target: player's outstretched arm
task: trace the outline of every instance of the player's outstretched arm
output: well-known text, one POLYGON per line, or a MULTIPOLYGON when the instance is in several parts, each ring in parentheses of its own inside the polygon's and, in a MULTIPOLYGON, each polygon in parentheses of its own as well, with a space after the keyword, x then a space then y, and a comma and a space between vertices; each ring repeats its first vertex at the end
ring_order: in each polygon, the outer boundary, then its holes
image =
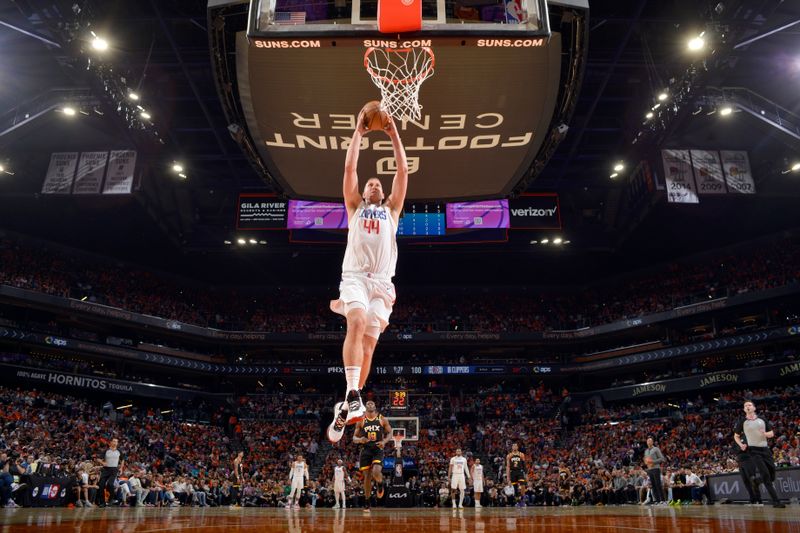
POLYGON ((394 152, 397 168, 393 181, 391 192, 386 202, 397 222, 404 206, 408 185, 408 164, 404 147, 401 140, 393 119, 390 118, 389 123, 385 130, 391 140, 394 152))
POLYGON ((349 216, 354 213, 361 201, 361 195, 359 194, 357 168, 362 137, 366 132, 363 122, 363 113, 359 113, 357 119, 356 128, 353 133, 346 155, 343 180, 343 199, 349 216))

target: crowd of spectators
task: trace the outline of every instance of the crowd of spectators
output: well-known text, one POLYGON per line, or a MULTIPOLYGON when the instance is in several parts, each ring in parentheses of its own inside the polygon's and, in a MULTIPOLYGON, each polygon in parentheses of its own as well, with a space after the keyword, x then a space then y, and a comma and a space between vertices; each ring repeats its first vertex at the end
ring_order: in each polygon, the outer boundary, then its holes
MULTIPOLYGON (((504 392, 494 387, 480 392, 419 395, 413 412, 421 417, 419 440, 405 443, 400 452, 412 465, 404 477, 415 504, 433 506, 448 504, 447 466, 457 447, 465 451, 470 463, 481 457, 487 476, 484 505, 603 505, 645 502, 649 483, 641 465, 645 439, 652 435, 665 455, 664 476, 667 489, 675 489, 672 499, 701 500, 706 476, 736 470, 732 434, 744 398, 753 399, 776 430, 772 448, 777 466, 800 466, 800 385, 779 386, 768 389, 723 391, 711 399, 702 397, 607 405, 587 404, 581 424, 567 430, 554 414, 566 392, 538 386, 526 392, 504 392), (507 489, 504 458, 515 442, 527 456, 527 491, 517 495, 507 489)), ((347 439, 332 447, 320 440, 330 407, 330 398, 314 394, 269 394, 235 397, 220 405, 202 405, 209 423, 186 422, 179 409, 161 410, 149 407, 97 405, 86 399, 33 390, 0 388, 0 450, 6 471, 18 470, 18 482, 24 484, 28 473, 56 472, 74 478, 72 504, 92 506, 98 490, 99 461, 112 438, 118 438, 125 462, 111 496, 126 505, 163 506, 192 505, 230 505, 277 506, 285 504, 292 458, 301 453, 311 466, 312 478, 300 501, 305 506, 332 506, 332 465, 343 458, 352 480, 349 486, 351 506, 364 500, 358 468, 358 448, 347 439), (243 485, 235 488, 232 459, 240 449, 245 452, 243 485)), ((396 452, 388 446, 387 456, 396 452)))
MULTIPOLYGON (((394 311, 391 329, 396 332, 413 332, 463 330, 487 332, 521 332, 572 329, 597 325, 745 292, 763 290, 800 281, 800 244, 791 238, 777 242, 754 245, 746 252, 722 252, 701 260, 677 262, 642 273, 635 273, 587 287, 569 287, 559 291, 532 289, 492 289, 490 298, 476 298, 473 291, 440 288, 434 297, 422 290, 405 290, 394 311)), ((276 288, 252 290, 202 287, 171 276, 105 260, 90 260, 77 254, 64 254, 40 245, 17 242, 6 237, 0 239, 0 284, 34 290, 57 296, 82 299, 132 311, 214 328, 272 332, 313 332, 342 330, 343 322, 328 310, 328 300, 337 296, 335 288, 306 289, 276 288)))

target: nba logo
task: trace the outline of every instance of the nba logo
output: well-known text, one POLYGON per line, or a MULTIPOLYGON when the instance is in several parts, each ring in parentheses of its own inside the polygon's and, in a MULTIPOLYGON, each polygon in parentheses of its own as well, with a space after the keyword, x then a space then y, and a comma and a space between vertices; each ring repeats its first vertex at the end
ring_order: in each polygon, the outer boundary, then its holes
POLYGON ((524 22, 523 20, 524 14, 522 9, 520 0, 505 0, 506 23, 511 24, 520 24, 524 22))
POLYGON ((56 484, 55 484, 50 487, 49 496, 50 499, 56 498, 60 487, 56 484))

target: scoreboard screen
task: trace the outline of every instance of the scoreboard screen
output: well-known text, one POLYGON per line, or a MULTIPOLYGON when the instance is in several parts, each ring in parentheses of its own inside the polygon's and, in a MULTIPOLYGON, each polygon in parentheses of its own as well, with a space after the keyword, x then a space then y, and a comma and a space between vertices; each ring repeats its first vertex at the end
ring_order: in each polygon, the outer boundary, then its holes
POLYGON ((445 213, 442 208, 442 204, 436 203, 407 203, 402 216, 399 221, 397 235, 400 237, 414 237, 437 236, 445 235, 446 229, 445 213))

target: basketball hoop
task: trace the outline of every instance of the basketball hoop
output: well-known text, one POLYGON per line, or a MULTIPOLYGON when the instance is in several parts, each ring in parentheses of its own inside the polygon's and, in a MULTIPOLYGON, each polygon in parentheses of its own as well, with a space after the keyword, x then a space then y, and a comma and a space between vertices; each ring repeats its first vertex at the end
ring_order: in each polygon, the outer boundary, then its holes
POLYGON ((381 91, 381 109, 389 114, 396 120, 418 120, 421 116, 421 106, 418 101, 421 84, 433 74, 435 62, 435 57, 431 48, 427 47, 394 49, 369 47, 366 52, 364 58, 364 65, 373 82, 381 91))

